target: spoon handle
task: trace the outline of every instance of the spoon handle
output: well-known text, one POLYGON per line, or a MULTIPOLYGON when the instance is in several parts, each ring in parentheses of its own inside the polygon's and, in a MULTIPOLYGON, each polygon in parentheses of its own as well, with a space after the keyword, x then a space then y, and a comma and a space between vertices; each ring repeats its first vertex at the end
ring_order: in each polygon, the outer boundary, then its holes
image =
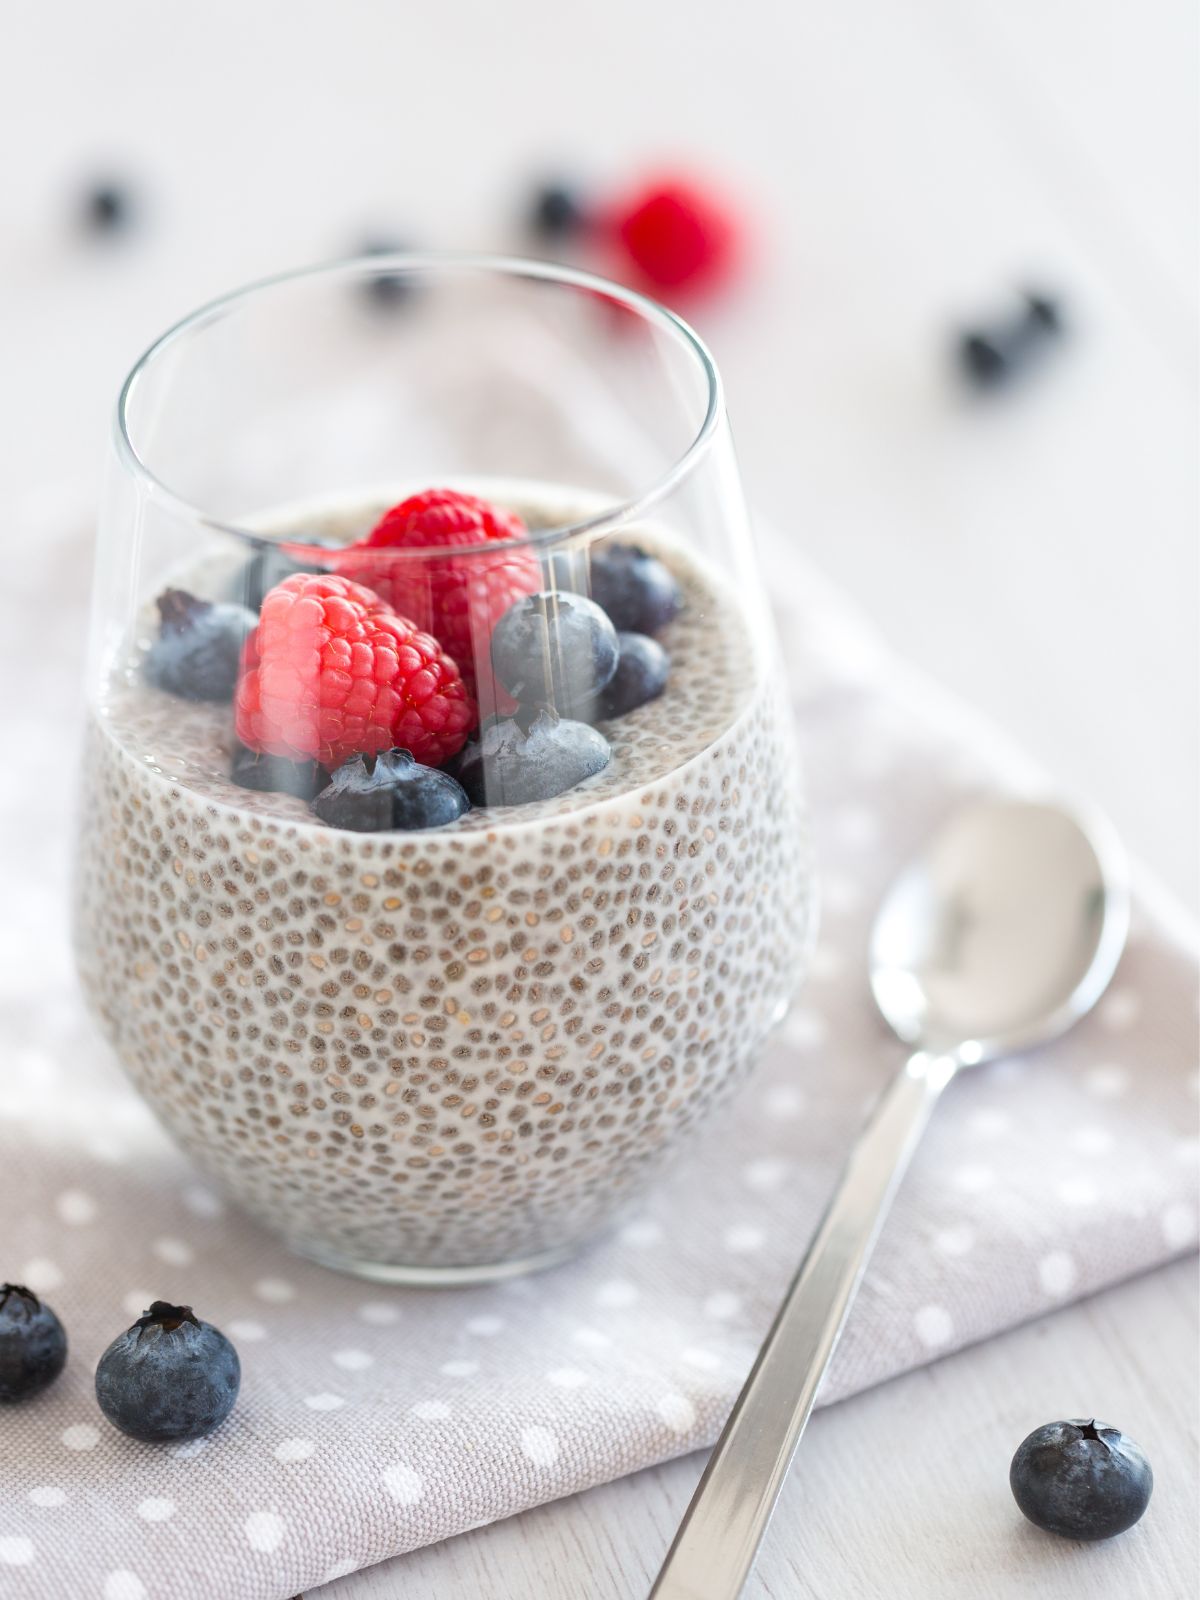
POLYGON ((650 1600, 734 1600, 741 1594, 866 1264, 896 1190, 940 1094, 959 1066, 956 1058, 917 1053, 883 1093, 852 1150, 836 1190, 712 1454, 652 1590, 650 1600))

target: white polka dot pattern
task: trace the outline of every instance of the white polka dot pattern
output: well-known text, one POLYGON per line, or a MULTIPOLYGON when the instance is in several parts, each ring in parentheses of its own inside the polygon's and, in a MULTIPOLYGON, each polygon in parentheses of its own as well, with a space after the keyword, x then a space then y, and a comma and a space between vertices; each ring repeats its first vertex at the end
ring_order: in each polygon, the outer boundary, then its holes
POLYGON ((571 1367, 558 1367, 546 1373, 546 1381, 553 1386, 562 1389, 574 1389, 584 1386, 588 1381, 587 1373, 577 1368, 571 1367))
POLYGON ((59 1267, 52 1261, 44 1257, 36 1257, 26 1262, 21 1268, 17 1280, 36 1294, 43 1295, 49 1294, 63 1283, 63 1275, 59 1267))
POLYGON ((452 1414, 451 1408, 445 1401, 432 1399, 416 1403, 411 1409, 411 1415, 425 1421, 433 1422, 448 1420, 452 1414))
POLYGON ((89 1224, 95 1220, 97 1213, 96 1203, 91 1196, 81 1190, 67 1190, 60 1195, 56 1208, 59 1217, 67 1224, 77 1226, 89 1224))
POLYGON ((224 1330, 231 1339, 245 1343, 251 1343, 261 1341, 267 1338, 267 1331, 261 1322, 251 1319, 233 1319, 224 1330))
POLYGON ((397 1464, 388 1468, 384 1474, 384 1484, 391 1499, 399 1505, 412 1506, 421 1500, 424 1490, 423 1478, 413 1468, 405 1464, 397 1464))
POLYGON ((400 1308, 390 1302, 368 1302, 359 1307, 358 1314, 361 1320, 373 1326, 380 1327, 392 1326, 400 1320, 401 1315, 400 1308))
POLYGON ((1039 1282, 1046 1294, 1055 1298, 1061 1298, 1069 1294, 1074 1287, 1077 1279, 1077 1270, 1071 1257, 1065 1251, 1054 1251, 1042 1258, 1037 1268, 1039 1282))
POLYGON ((936 1305, 927 1305, 918 1310, 913 1318, 915 1331, 922 1345, 931 1350, 935 1350, 949 1344, 954 1336, 953 1320, 943 1307, 936 1305))
POLYGON ((318 1412, 327 1412, 337 1410, 345 1404, 343 1397, 331 1392, 321 1392, 305 1397, 304 1403, 309 1409, 318 1412))
POLYGON ((97 1428, 90 1424, 83 1423, 70 1425, 61 1434, 62 1443, 73 1452, 91 1451, 99 1441, 99 1433, 97 1428))
POLYGON ((154 1241, 152 1248, 158 1259, 170 1266, 185 1267, 191 1264, 194 1259, 194 1253, 190 1245, 180 1239, 170 1236, 164 1236, 154 1241))
POLYGON ((294 1437, 283 1440, 275 1447, 274 1454, 278 1461, 289 1463, 307 1460, 313 1455, 316 1448, 314 1441, 303 1437, 294 1437))
POLYGON ((174 1516, 175 1508, 174 1502, 168 1498, 158 1497, 148 1497, 140 1502, 137 1508, 139 1516, 150 1522, 163 1522, 174 1516))
POLYGON ((546 1428, 538 1426, 531 1426, 521 1430, 520 1443, 523 1454, 538 1467, 548 1468, 554 1466, 559 1454, 559 1445, 556 1436, 546 1428))
POLYGON ((44 1508, 58 1507, 67 1503, 67 1494, 62 1488, 55 1486, 38 1486, 28 1491, 28 1498, 32 1504, 44 1508))
POLYGON ((261 1511, 250 1514, 244 1522, 244 1531, 246 1539, 253 1550, 269 1554, 278 1549, 285 1537, 285 1525, 283 1519, 274 1512, 261 1511))
POLYGON ((147 1600, 148 1592, 140 1577, 134 1572, 128 1569, 118 1569, 108 1573, 104 1578, 102 1592, 103 1600, 147 1600))
POLYGON ((695 1425, 696 1419, 695 1409, 691 1401, 683 1394, 676 1392, 669 1392, 660 1396, 655 1405, 656 1413, 672 1434, 684 1435, 690 1432, 695 1425))

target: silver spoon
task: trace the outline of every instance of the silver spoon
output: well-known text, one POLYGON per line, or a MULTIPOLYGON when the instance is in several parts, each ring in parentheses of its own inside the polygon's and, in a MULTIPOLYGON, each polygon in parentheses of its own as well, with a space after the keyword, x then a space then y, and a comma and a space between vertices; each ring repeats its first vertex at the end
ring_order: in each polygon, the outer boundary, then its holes
POLYGON ((653 1589, 650 1600, 734 1600, 742 1591, 884 1217, 941 1092, 960 1069, 1053 1039, 1085 1014, 1107 987, 1125 942, 1128 923, 1127 875, 1122 849, 1106 823, 1048 804, 993 798, 971 804, 955 813, 893 885, 875 919, 870 949, 870 980, 876 1002, 895 1033, 916 1051, 875 1105, 698 1485, 653 1589))

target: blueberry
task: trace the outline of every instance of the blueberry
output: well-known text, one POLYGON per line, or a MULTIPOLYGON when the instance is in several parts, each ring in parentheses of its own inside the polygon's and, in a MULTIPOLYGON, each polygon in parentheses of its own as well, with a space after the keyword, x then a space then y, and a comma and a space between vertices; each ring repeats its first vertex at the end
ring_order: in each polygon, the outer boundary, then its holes
POLYGON ((608 742, 598 731, 584 723, 559 718, 554 712, 544 709, 493 722, 459 757, 458 778, 474 804, 515 805, 550 798, 568 790, 603 769, 611 758, 608 742))
MULTIPOLYGON (((368 300, 380 309, 394 309, 409 299, 417 287, 417 281, 411 273, 373 273, 363 281, 363 290, 368 300)), ((409 242, 398 238, 374 234, 360 244, 360 253, 367 256, 399 254, 411 249, 409 242)))
POLYGON ((233 1408, 240 1385, 240 1363, 234 1346, 217 1328, 196 1318, 191 1308, 155 1300, 147 1312, 112 1342, 101 1358, 95 1373, 96 1396, 103 1414, 122 1432, 146 1441, 185 1440, 208 1434, 220 1424, 233 1408))
POLYGON ((112 179, 94 183, 83 195, 82 220, 85 227, 96 233, 113 233, 124 229, 130 224, 135 210, 130 191, 112 179))
POLYGON ((253 612, 237 604, 207 602, 181 590, 169 589, 157 598, 161 633, 145 655, 144 672, 149 681, 167 692, 192 701, 226 701, 231 699, 236 685, 241 647, 257 620, 253 612))
POLYGON ((1010 380, 1031 363, 1063 329, 1063 318, 1058 302, 1044 293, 1027 292, 1021 296, 1016 309, 1005 318, 984 326, 967 329, 959 335, 957 349, 959 366, 968 382, 980 389, 996 388, 1010 380))
MULTIPOLYGON (((255 612, 259 611, 266 593, 283 580, 298 573, 319 573, 327 569, 319 564, 297 560, 283 544, 263 543, 245 565, 235 588, 234 597, 255 612)), ((339 541, 305 533, 296 537, 295 543, 314 548, 339 548, 339 541)))
POLYGON ((579 193, 567 184, 560 181, 551 181, 540 186, 534 195, 528 217, 528 230, 537 237, 548 240, 559 240, 579 232, 587 221, 587 212, 579 193))
POLYGON ((659 696, 664 690, 669 677, 670 659, 664 648, 646 635, 630 632, 618 633, 619 655, 617 670, 601 695, 601 713, 604 718, 619 717, 659 696))
POLYGON ((3 1282, 0 1286, 0 1403, 18 1401, 31 1397, 49 1385, 62 1371, 66 1361, 67 1343, 65 1332, 56 1314, 26 1287, 3 1282))
POLYGON ((330 782, 312 801, 311 810, 330 826, 357 831, 420 830, 445 826, 471 808, 463 788, 451 774, 417 763, 407 749, 396 749, 369 758, 359 754, 335 769, 330 782))
POLYGON ((232 780, 239 786, 249 790, 290 794, 305 801, 311 801, 329 780, 316 762, 297 763, 283 757, 257 753, 237 743, 234 752, 231 769, 232 780))
POLYGON ((594 552, 590 564, 590 591, 592 599, 604 610, 619 631, 654 635, 674 619, 681 607, 682 599, 679 584, 664 563, 635 545, 609 543, 594 552))
POLYGON ((500 682, 520 704, 531 707, 549 705, 562 716, 587 720, 596 713, 598 696, 616 671, 618 652, 616 629, 598 605, 583 596, 560 590, 550 590, 525 597, 511 606, 498 623, 492 637, 492 661, 500 682))
POLYGON ((1150 1501, 1154 1473, 1139 1446, 1116 1429, 1094 1419, 1053 1422, 1035 1430, 1018 1447, 1010 1467, 1010 1485, 1019 1508, 1028 1519, 1042 1529, 1075 1540, 1107 1539, 1126 1530, 1140 1519, 1150 1501))

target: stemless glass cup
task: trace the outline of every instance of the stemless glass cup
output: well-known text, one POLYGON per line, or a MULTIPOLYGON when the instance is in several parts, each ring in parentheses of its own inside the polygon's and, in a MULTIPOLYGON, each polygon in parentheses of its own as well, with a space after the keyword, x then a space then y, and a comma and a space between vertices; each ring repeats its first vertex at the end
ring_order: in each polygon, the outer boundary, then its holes
POLYGON ((390 255, 297 272, 236 292, 183 320, 141 357, 120 397, 97 555, 76 884, 76 957, 89 1004, 131 1079, 185 1151, 241 1205, 310 1259, 394 1282, 473 1281, 559 1260, 614 1219, 745 1076, 799 981, 812 929, 812 880, 790 721, 715 367, 693 331, 652 301, 583 273, 530 261, 390 255), (476 805, 442 827, 395 828, 390 810, 353 827, 328 825, 312 810, 313 795, 352 770, 374 784, 393 745, 459 774, 476 805), (446 532, 365 542, 389 507, 435 487, 473 495, 499 509, 499 527, 444 511, 446 532), (671 661, 665 690, 621 715, 613 715, 611 665, 637 656, 636 631, 654 630, 671 661), (543 678, 517 681, 492 635, 510 605, 534 616, 523 646, 543 678), (555 792, 539 762, 564 739, 589 774, 555 792), (384 309, 366 290, 381 277, 411 290, 384 309), (582 602, 604 600, 622 637, 582 602))

